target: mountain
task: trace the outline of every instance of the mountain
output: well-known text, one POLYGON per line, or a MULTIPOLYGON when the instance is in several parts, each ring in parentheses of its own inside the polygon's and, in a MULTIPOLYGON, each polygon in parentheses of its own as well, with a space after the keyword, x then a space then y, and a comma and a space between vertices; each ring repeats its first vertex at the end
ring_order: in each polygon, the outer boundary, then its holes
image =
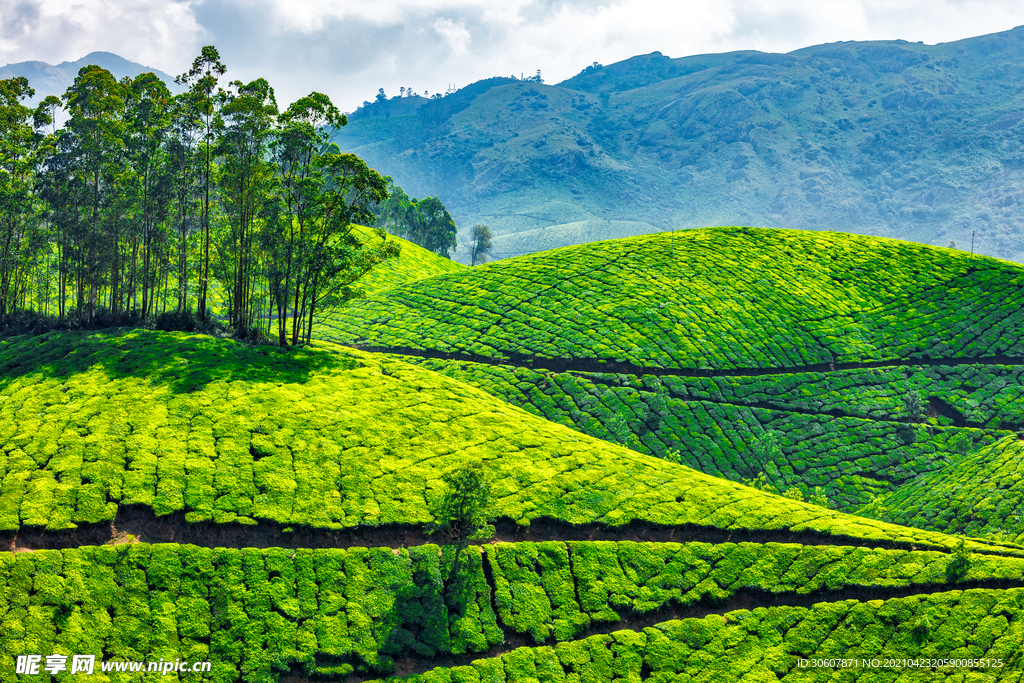
POLYGON ((49 95, 61 96, 72 83, 82 67, 94 64, 109 70, 118 80, 125 77, 133 77, 142 73, 152 72, 162 80, 172 92, 178 92, 182 89, 174 84, 174 77, 159 70, 130 61, 112 53, 97 50, 76 61, 66 61, 56 65, 52 65, 39 61, 32 61, 9 64, 0 68, 0 80, 20 76, 28 77, 30 85, 36 92, 32 101, 37 102, 49 95))
POLYGON ((356 152, 415 196, 439 195, 461 227, 463 241, 473 223, 487 223, 495 234, 495 256, 504 257, 595 238, 623 236, 622 223, 629 223, 630 234, 723 224, 834 230, 899 238, 943 246, 954 240, 962 248, 1024 261, 1024 107, 1024 26, 1009 31, 937 45, 891 41, 832 43, 778 55, 747 51, 672 59, 657 52, 601 67, 593 67, 555 86, 498 77, 480 81, 436 101, 415 97, 372 103, 356 111, 335 139, 344 150, 356 152))

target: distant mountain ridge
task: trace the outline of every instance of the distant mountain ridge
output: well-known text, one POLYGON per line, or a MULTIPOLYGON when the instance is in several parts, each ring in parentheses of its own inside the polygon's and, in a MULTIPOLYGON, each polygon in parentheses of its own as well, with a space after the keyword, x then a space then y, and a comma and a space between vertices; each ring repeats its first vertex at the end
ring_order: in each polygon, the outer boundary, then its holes
POLYGON ((416 196, 439 195, 465 233, 475 223, 488 223, 494 232, 496 256, 509 256, 593 238, 597 226, 630 224, 629 234, 712 225, 740 225, 849 231, 971 249, 999 257, 1024 260, 1024 50, 1024 26, 1009 31, 938 45, 891 41, 832 43, 780 54, 745 51, 673 59, 656 52, 606 66, 591 67, 556 86, 499 78, 476 82, 442 99, 406 98, 372 103, 354 112, 335 140, 344 150, 354 152, 416 196))
POLYGON ((32 102, 37 102, 49 95, 61 96, 72 83, 82 67, 95 64, 108 70, 118 79, 128 76, 133 77, 143 73, 152 72, 162 80, 174 93, 181 89, 174 85, 174 77, 158 69, 142 65, 109 52, 95 51, 75 61, 66 61, 54 66, 42 61, 30 61, 8 64, 0 68, 0 80, 21 76, 28 78, 30 85, 36 92, 32 102))

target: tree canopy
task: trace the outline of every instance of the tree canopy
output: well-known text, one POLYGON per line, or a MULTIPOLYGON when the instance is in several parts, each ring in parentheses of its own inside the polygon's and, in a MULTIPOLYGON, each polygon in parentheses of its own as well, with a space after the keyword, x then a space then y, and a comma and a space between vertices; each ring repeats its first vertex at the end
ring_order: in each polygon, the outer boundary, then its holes
POLYGON ((412 198, 399 186, 395 185, 392 177, 386 177, 388 197, 375 212, 378 224, 388 232, 403 238, 447 258, 457 247, 456 237, 457 229, 455 222, 441 201, 436 197, 428 197, 422 200, 412 198))
MULTIPOLYGON (((348 122, 326 95, 315 92, 279 112, 273 89, 265 79, 221 83, 227 71, 214 47, 207 46, 177 82, 188 89, 175 97, 154 73, 119 79, 95 64, 83 67, 62 98, 47 97, 34 111, 22 102, 34 94, 26 78, 0 79, 0 327, 35 318, 68 327, 134 323, 170 316, 224 322, 239 335, 275 336, 281 345, 309 342, 316 315, 361 293, 355 283, 375 265, 398 254, 398 244, 379 229, 371 240, 356 238, 351 224, 373 222, 375 206, 388 198, 388 183, 360 159, 329 143, 331 133, 348 122), (60 107, 68 115, 62 128, 54 124, 60 107)), ((423 240, 442 245, 435 223, 455 226, 442 206, 424 202, 424 214, 414 226, 423 240)))

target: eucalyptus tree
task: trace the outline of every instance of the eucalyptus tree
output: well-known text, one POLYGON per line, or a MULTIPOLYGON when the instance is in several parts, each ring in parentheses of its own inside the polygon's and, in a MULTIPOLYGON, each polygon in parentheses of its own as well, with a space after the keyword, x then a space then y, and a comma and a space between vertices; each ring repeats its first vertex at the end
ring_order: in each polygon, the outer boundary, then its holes
POLYGON ((448 258, 449 252, 456 248, 456 239, 457 229, 453 219, 440 200, 436 197, 429 197, 423 200, 411 199, 402 187, 395 185, 391 177, 386 177, 388 197, 373 211, 380 225, 391 233, 404 238, 448 258))
POLYGON ((25 76, 0 80, 0 321, 16 309, 28 286, 28 268, 37 249, 33 249, 29 235, 36 210, 34 183, 41 136, 37 134, 33 122, 33 110, 21 102, 35 94, 25 76))
POLYGON ((470 265, 474 266, 480 263, 484 263, 493 246, 492 234, 488 226, 480 224, 476 224, 473 229, 470 247, 470 265))
POLYGON ((180 314, 190 310, 189 294, 191 277, 189 262, 190 237, 194 234, 198 219, 196 207, 201 185, 198 181, 200 168, 197 150, 199 135, 204 126, 199 107, 195 106, 195 96, 193 92, 187 91, 172 98, 168 107, 170 133, 165 145, 165 151, 173 198, 173 219, 175 228, 176 266, 176 311, 180 314))
POLYGON ((410 239, 421 246, 442 256, 450 258, 449 252, 456 248, 457 227, 453 219, 440 200, 436 197, 428 197, 418 202, 413 200, 416 207, 415 222, 410 233, 410 239))
POLYGON ((214 150, 217 146, 220 126, 218 104, 222 100, 219 95, 218 79, 226 73, 226 67, 221 63, 218 51, 212 46, 204 46, 194 61, 190 70, 174 79, 180 85, 188 85, 192 96, 188 101, 196 110, 202 122, 199 141, 201 160, 202 189, 201 210, 201 228, 203 232, 203 259, 198 306, 200 315, 205 321, 208 317, 207 299, 209 288, 210 266, 210 229, 211 183, 214 160, 214 150))
POLYGON ((73 192, 81 217, 72 236, 77 252, 77 314, 86 316, 90 325, 96 316, 101 286, 105 283, 116 246, 111 241, 105 214, 114 197, 119 168, 123 163, 124 139, 124 86, 107 70, 93 64, 82 68, 62 98, 70 116, 59 139, 60 152, 65 156, 64 170, 68 172, 69 190, 73 192))
POLYGON ((291 344, 310 340, 315 316, 319 310, 359 295, 353 284, 379 262, 399 255, 397 243, 387 239, 382 229, 376 231, 375 239, 361 240, 352 229, 353 222, 371 224, 374 219, 373 209, 387 197, 387 181, 354 155, 341 153, 329 140, 334 131, 348 122, 326 95, 314 92, 292 104, 280 117, 278 131, 272 148, 280 185, 280 196, 286 213, 274 240, 271 290, 277 307, 279 342, 287 345, 287 322, 289 306, 291 310, 291 344))
POLYGON ((131 259, 125 259, 129 266, 124 274, 129 280, 124 289, 124 304, 118 294, 116 280, 111 283, 112 312, 117 313, 120 307, 128 308, 129 297, 133 308, 143 319, 151 314, 158 278, 156 263, 165 261, 169 244, 168 235, 160 228, 167 215, 171 199, 167 143, 171 132, 170 105, 171 95, 165 84, 151 72, 124 81, 125 97, 126 194, 132 203, 129 213, 129 234, 125 246, 131 250, 131 259), (136 304, 136 292, 141 293, 141 304, 136 304))
POLYGON ((222 159, 219 175, 220 196, 227 222, 227 231, 219 242, 222 279, 228 291, 230 324, 237 329, 244 330, 252 325, 254 314, 252 293, 254 288, 253 276, 258 262, 254 249, 258 221, 274 215, 274 168, 269 159, 268 148, 278 112, 273 90, 265 79, 258 79, 246 85, 236 80, 224 94, 221 112, 224 124, 223 137, 217 152, 222 159))

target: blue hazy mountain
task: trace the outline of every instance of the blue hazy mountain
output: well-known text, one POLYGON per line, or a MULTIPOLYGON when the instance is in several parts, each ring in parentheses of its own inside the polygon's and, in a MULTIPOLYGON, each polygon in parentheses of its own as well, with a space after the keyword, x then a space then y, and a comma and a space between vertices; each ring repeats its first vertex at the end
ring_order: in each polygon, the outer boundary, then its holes
POLYGON ((456 218, 462 239, 476 222, 491 225, 498 254, 509 255, 599 238, 698 226, 732 224, 857 232, 970 249, 973 234, 978 252, 1024 261, 1024 26, 1009 31, 938 45, 891 41, 831 43, 779 55, 748 51, 674 58, 655 52, 606 66, 594 65, 556 86, 499 77, 477 82, 441 99, 403 98, 371 103, 354 112, 336 139, 344 150, 356 152, 415 196, 438 195, 456 218))

